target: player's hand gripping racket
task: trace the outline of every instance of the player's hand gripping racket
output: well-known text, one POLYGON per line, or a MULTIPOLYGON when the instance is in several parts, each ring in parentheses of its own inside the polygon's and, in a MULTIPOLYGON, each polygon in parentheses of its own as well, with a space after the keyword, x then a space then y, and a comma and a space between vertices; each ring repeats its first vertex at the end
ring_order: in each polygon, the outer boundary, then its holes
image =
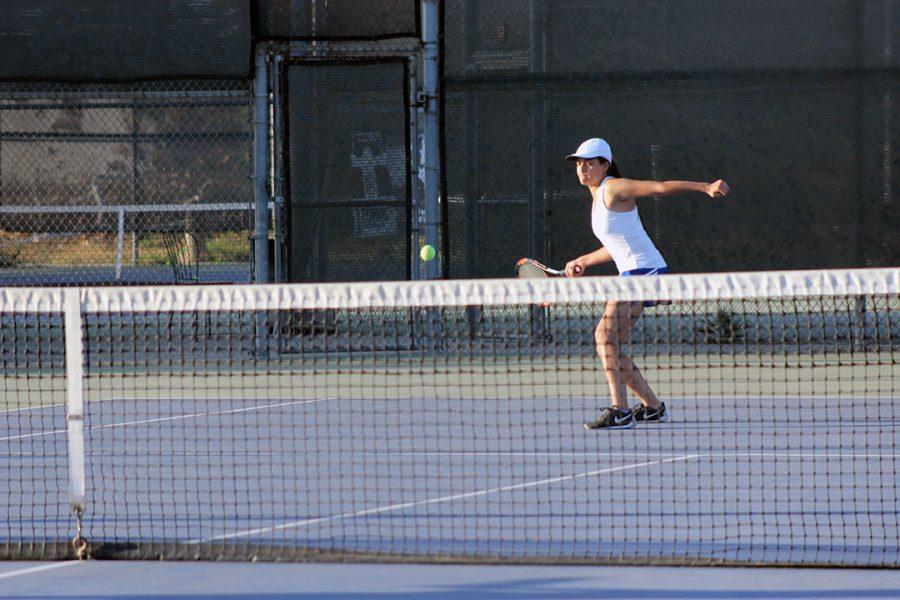
MULTIPOLYGON (((526 279, 539 279, 557 277, 566 277, 565 271, 550 268, 532 259, 526 258, 522 258, 516 264, 515 270, 517 278, 526 279)), ((540 305, 542 309, 543 317, 544 336, 547 342, 552 341, 552 336, 550 332, 550 322, 551 316, 549 310, 551 303, 543 301, 540 305)), ((580 275, 581 271, 581 266, 576 266, 575 273, 580 275)))
MULTIPOLYGON (((566 276, 565 271, 550 268, 530 258, 522 258, 516 264, 516 274, 517 278, 530 279, 557 277, 562 277, 566 276)), ((581 266, 575 266, 575 274, 581 274, 581 266)))

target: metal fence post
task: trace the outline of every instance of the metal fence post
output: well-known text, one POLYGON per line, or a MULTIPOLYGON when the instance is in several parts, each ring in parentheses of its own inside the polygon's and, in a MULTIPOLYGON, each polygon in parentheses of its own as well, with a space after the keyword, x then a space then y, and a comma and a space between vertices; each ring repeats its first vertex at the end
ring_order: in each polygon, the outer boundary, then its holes
MULTIPOLYGON (((438 41, 439 13, 438 0, 422 0, 422 29, 424 53, 423 76, 424 142, 423 163, 421 167, 424 185, 425 223, 424 231, 426 243, 436 248, 441 248, 439 237, 440 225, 440 187, 438 97, 437 91, 439 74, 438 63, 438 41)), ((426 263, 426 277, 430 279, 442 277, 441 268, 442 260, 433 260, 426 263)))
MULTIPOLYGON (((255 229, 254 234, 254 282, 260 284, 269 283, 268 228, 269 219, 268 214, 269 203, 267 187, 269 147, 268 143, 269 123, 268 83, 267 78, 267 50, 263 47, 258 47, 256 51, 254 89, 253 136, 253 159, 254 163, 253 180, 254 214, 255 229)), ((263 358, 268 357, 268 336, 267 315, 263 312, 256 314, 256 357, 263 358)))
POLYGON ((122 280, 123 260, 124 248, 125 226, 125 207, 119 207, 118 212, 117 228, 116 251, 116 281, 118 282, 122 280))
POLYGON ((271 167, 273 188, 272 194, 273 198, 274 254, 273 260, 274 264, 274 282, 280 283, 285 281, 285 277, 283 261, 283 223, 282 219, 284 198, 283 184, 282 143, 283 130, 282 125, 282 110, 281 87, 282 65, 284 58, 281 54, 273 54, 272 85, 272 108, 271 112, 272 124, 270 129, 272 133, 272 163, 271 167))
POLYGON ((266 48, 261 47, 256 50, 254 89, 253 136, 253 159, 254 163, 253 178, 254 221, 255 225, 254 236, 254 283, 268 283, 269 262, 268 249, 268 210, 269 202, 267 189, 268 165, 268 88, 266 64, 267 60, 266 48))

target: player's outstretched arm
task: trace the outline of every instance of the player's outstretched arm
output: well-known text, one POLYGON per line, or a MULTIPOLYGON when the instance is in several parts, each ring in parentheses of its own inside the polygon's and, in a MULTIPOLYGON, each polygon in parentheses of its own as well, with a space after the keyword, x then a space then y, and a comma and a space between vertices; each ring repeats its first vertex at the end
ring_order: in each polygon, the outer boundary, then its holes
POLYGON ((617 200, 629 198, 637 198, 680 194, 692 192, 704 193, 712 197, 723 197, 729 193, 730 189, 726 181, 720 179, 710 183, 686 181, 653 181, 635 180, 623 178, 612 179, 607 183, 608 191, 617 200))

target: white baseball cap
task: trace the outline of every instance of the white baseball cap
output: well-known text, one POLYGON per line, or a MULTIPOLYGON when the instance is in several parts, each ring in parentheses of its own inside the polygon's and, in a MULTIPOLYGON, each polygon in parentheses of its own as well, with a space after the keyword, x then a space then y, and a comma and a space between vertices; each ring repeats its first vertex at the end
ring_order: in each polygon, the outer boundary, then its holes
POLYGON ((573 160, 579 158, 585 159, 598 158, 604 158, 607 162, 612 163, 612 153, 610 145, 603 138, 591 138, 582 143, 573 154, 566 156, 566 160, 573 160))

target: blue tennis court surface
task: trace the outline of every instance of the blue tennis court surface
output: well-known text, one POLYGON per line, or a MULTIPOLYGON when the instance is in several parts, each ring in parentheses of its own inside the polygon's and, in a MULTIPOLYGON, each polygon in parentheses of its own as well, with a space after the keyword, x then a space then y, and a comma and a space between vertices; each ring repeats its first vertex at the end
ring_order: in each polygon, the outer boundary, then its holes
POLYGON ((25 599, 48 598, 132 598, 270 600, 358 599, 369 600, 469 600, 684 599, 696 600, 737 599, 751 600, 774 599, 875 599, 900 597, 900 572, 895 570, 815 569, 750 569, 716 568, 514 566, 454 565, 178 563, 89 561, 61 563, 0 563, 0 597, 25 599))
MULTIPOLYGON (((778 419, 794 410, 778 398, 671 399, 672 422, 622 431, 590 432, 580 426, 597 411, 596 402, 585 398, 521 399, 408 398, 387 400, 167 399, 139 402, 114 399, 90 403, 85 426, 88 500, 83 532, 96 552, 127 557, 140 546, 159 546, 161 553, 190 557, 194 547, 258 546, 296 553, 401 556, 570 560, 730 561, 889 565, 898 563, 897 422, 867 414, 862 399, 804 399, 812 405, 837 410, 850 406, 853 418, 825 422, 778 419)), ((69 539, 73 524, 67 501, 64 407, 52 406, 5 412, 0 420, 0 463, 11 493, 0 496, 12 541, 69 539)))
POLYGON ((308 286, 194 287, 3 291, 0 391, 0 509, 6 515, 0 554, 17 559, 72 557, 78 506, 87 554, 96 558, 271 560, 439 561, 516 563, 893 567, 900 565, 897 406, 900 317, 894 270, 518 281, 455 281, 308 286), (673 420, 624 430, 586 431, 582 426, 611 402, 607 377, 622 377, 622 389, 641 380, 636 369, 605 367, 610 345, 592 334, 609 298, 635 303, 667 297, 674 300, 648 309, 617 350, 630 356, 670 408, 673 420))

